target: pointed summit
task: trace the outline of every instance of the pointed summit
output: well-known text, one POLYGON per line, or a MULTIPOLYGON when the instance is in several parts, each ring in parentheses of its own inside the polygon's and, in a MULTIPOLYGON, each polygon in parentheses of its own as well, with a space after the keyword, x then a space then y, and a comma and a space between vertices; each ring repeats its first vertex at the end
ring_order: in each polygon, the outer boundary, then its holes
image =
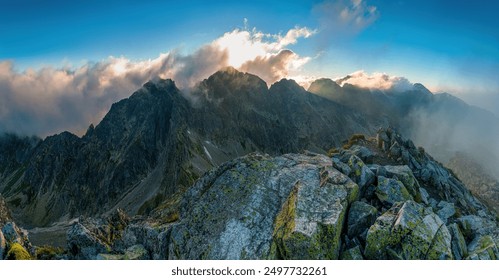
POLYGON ((327 96, 335 93, 339 91, 341 91, 341 87, 334 81, 328 78, 323 78, 316 80, 309 86, 308 91, 312 93, 316 94, 320 96, 327 96))

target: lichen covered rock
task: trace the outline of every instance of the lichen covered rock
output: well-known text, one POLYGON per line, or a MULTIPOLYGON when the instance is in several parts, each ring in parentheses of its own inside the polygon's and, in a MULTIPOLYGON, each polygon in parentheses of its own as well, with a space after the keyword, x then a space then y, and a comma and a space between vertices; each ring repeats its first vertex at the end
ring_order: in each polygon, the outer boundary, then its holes
POLYGON ((420 191, 420 186, 411 169, 406 165, 397 166, 385 165, 384 168, 386 175, 385 177, 393 178, 401 182, 416 202, 422 202, 422 199, 420 191))
POLYGON ((67 234, 68 246, 68 251, 71 256, 76 259, 96 259, 97 255, 101 253, 108 253, 110 250, 109 246, 97 237, 83 225, 79 222, 75 222, 67 234))
POLYGON ((469 248, 469 255, 468 259, 477 260, 495 260, 498 258, 499 252, 496 244, 490 235, 484 236, 478 236, 470 243, 469 248))
POLYGON ((378 176, 378 183, 376 188, 375 193, 378 199, 385 205, 389 207, 393 205, 394 203, 408 200, 412 200, 414 198, 410 194, 405 187, 403 183, 395 179, 390 178, 386 178, 382 176, 378 176))
POLYGON ((374 223, 377 217, 378 213, 376 208, 366 203, 359 201, 355 201, 351 206, 348 215, 347 229, 347 233, 349 237, 354 237, 362 233, 366 230, 368 230, 370 226, 374 223))
POLYGON ((452 259, 451 244, 451 235, 446 227, 438 216, 421 205, 413 201, 407 201, 403 203, 397 203, 390 209, 376 220, 375 224, 368 230, 365 253, 366 257, 372 259, 452 259))
POLYGON ((460 230, 458 225, 454 223, 454 224, 449 225, 448 228, 451 234, 452 240, 452 251, 455 259, 460 260, 465 258, 468 254, 467 245, 463 235, 462 234, 460 230))
POLYGON ((358 157, 352 154, 348 161, 348 165, 351 170, 349 176, 354 182, 358 184, 361 192, 362 192, 371 184, 375 181, 376 177, 366 164, 358 157))
POLYGON ((344 260, 362 260, 364 259, 362 255, 361 250, 359 246, 356 246, 356 247, 346 250, 341 254, 341 259, 344 260))
POLYGON ((302 155, 290 154, 274 158, 265 155, 253 154, 227 163, 203 177, 188 193, 182 207, 180 222, 172 227, 168 257, 174 259, 297 259, 335 259, 339 258, 340 240, 348 204, 358 199, 359 191, 357 184, 333 167, 331 159, 320 155, 302 155), (212 203, 216 199, 224 204, 212 203))

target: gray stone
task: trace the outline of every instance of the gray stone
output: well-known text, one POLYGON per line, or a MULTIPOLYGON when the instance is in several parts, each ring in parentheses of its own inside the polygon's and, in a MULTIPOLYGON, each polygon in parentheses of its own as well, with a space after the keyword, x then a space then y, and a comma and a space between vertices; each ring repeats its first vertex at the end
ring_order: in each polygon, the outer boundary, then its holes
POLYGON ((290 154, 274 158, 256 154, 252 154, 227 163, 203 177, 189 190, 183 203, 180 222, 172 226, 170 244, 168 250, 168 258, 173 259, 299 259, 338 259, 341 242, 340 237, 346 216, 348 205, 359 198, 359 188, 350 178, 333 168, 331 159, 322 155, 310 156, 290 154), (213 203, 215 198, 225 203, 213 203))
POLYGON ((385 205, 389 207, 393 205, 394 203, 399 202, 403 202, 407 200, 411 200, 413 199, 403 184, 403 183, 395 179, 387 178, 380 176, 378 178, 378 184, 375 193, 378 199, 385 205))
POLYGON ((453 203, 451 203, 444 201, 440 201, 438 205, 436 206, 440 209, 437 211, 437 215, 445 222, 443 223, 447 223, 447 220, 451 217, 456 213, 455 207, 453 203))
POLYGON ((351 169, 347 164, 342 162, 339 158, 333 157, 332 160, 332 166, 338 170, 342 173, 347 175, 351 173, 351 169))
POLYGON ((149 253, 143 246, 139 244, 140 245, 135 245, 131 247, 130 247, 125 251, 124 258, 126 260, 145 260, 150 259, 149 253))
POLYGON ((392 157, 396 159, 397 158, 401 156, 401 148, 397 141, 390 147, 389 152, 392 157))
POLYGON ((395 166, 390 166, 388 165, 384 167, 386 171, 386 177, 392 178, 401 181, 405 187, 409 192, 416 202, 422 202, 420 191, 420 186, 411 169, 407 165, 395 166))
POLYGON ((350 152, 355 155, 361 159, 364 163, 368 164, 372 164, 375 154, 369 149, 363 146, 355 145, 354 145, 348 150, 352 151, 350 152))
POLYGON ((343 253, 342 251, 341 258, 343 260, 362 260, 364 259, 362 255, 361 250, 359 246, 356 246, 356 247, 346 250, 343 253))
POLYGON ((371 184, 375 181, 376 177, 372 171, 365 164, 358 156, 352 155, 348 161, 348 165, 352 171, 349 174, 349 176, 354 182, 358 184, 361 192, 362 192, 371 184))
POLYGON ((425 188, 421 187, 420 188, 419 190, 421 195, 421 200, 425 205, 429 205, 429 201, 430 197, 428 193, 425 188))
POLYGON ((22 244, 23 242, 21 235, 19 234, 20 230, 15 224, 14 222, 8 222, 3 226, 2 231, 5 239, 7 243, 18 243, 22 244))
POLYGON ((434 198, 430 197, 429 199, 429 203, 428 203, 435 211, 439 209, 437 207, 438 203, 439 202, 434 199, 434 198))
POLYGON ((457 219, 459 225, 462 230, 463 235, 469 239, 474 239, 477 233, 483 228, 484 224, 484 222, 482 218, 474 215, 467 215, 461 217, 457 219))
POLYGON ((76 221, 68 231, 67 236, 68 248, 68 252, 73 258, 86 260, 91 259, 96 259, 98 254, 103 253, 109 253, 110 247, 98 238, 80 223, 76 221))
POLYGON ((445 225, 438 216, 431 212, 429 212, 421 205, 413 201, 408 201, 404 203, 397 203, 385 213, 377 219, 374 225, 369 228, 366 244, 365 256, 370 259, 452 259, 451 244, 451 236, 445 225))
POLYGON ((124 255, 120 254, 112 254, 100 253, 96 255, 95 259, 98 260, 125 260, 124 255))
POLYGON ((478 236, 470 243, 468 247, 469 253, 469 259, 476 260, 496 260, 499 254, 499 252, 496 244, 491 236, 485 235, 487 236, 478 236))
POLYGON ((361 234, 366 230, 373 224, 377 217, 378 212, 376 208, 364 202, 357 201, 352 203, 348 214, 347 233, 349 237, 354 237, 361 234))
POLYGON ((448 228, 452 237, 452 251, 455 259, 460 260, 464 259, 468 254, 468 252, 466 242, 457 224, 454 223, 448 226, 448 228))

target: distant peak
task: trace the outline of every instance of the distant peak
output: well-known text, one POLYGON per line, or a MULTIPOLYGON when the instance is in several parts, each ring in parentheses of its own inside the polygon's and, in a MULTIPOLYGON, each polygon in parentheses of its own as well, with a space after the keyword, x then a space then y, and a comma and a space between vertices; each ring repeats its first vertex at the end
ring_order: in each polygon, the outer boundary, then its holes
POLYGON ((331 79, 327 78, 320 78, 311 83, 308 89, 309 92, 316 93, 329 92, 329 91, 338 89, 341 87, 336 82, 331 79))
POLYGON ((426 88, 423 84, 419 83, 414 83, 413 85, 413 89, 417 91, 418 91, 428 94, 432 95, 431 91, 426 88))
POLYGON ((238 70, 231 66, 227 66, 227 67, 222 68, 217 72, 227 73, 232 75, 234 74, 238 74, 243 72, 238 71, 238 70))
POLYGON ((283 89, 297 91, 305 91, 305 89, 301 86, 294 80, 292 79, 288 79, 284 78, 279 81, 274 83, 271 87, 270 90, 283 89))
POLYGON ((163 79, 158 77, 153 79, 152 79, 143 85, 143 88, 147 90, 156 89, 160 90, 161 92, 164 91, 169 92, 178 90, 175 83, 172 79, 163 79))

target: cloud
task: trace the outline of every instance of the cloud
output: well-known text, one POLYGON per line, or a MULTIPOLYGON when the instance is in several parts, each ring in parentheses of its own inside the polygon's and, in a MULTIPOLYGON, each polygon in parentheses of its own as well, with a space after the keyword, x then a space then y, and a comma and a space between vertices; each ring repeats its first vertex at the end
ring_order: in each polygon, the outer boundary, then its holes
POLYGON ((268 83, 268 84, 286 77, 290 77, 290 72, 297 70, 303 65, 307 63, 310 59, 309 57, 301 57, 295 53, 289 50, 283 50, 276 54, 270 54, 263 56, 259 56, 252 60, 245 62, 239 69, 242 71, 253 73, 257 75, 268 83))
POLYGON ((379 17, 379 12, 376 6, 367 4, 367 1, 359 0, 335 0, 337 1, 327 0, 314 6, 312 11, 318 18, 320 26, 319 30, 320 32, 319 40, 322 45, 326 46, 348 36, 352 36, 357 34, 375 22, 379 17))
POLYGON ((362 70, 361 70, 346 76, 342 78, 337 79, 336 82, 341 86, 348 84, 354 85, 362 88, 384 90, 391 90, 399 92, 402 92, 413 88, 413 84, 407 79, 403 77, 391 76, 384 73, 377 73, 369 74, 362 70))
POLYGON ((255 29, 249 31, 236 29, 227 33, 189 54, 183 54, 180 49, 175 49, 152 60, 132 61, 124 57, 111 57, 99 62, 91 62, 76 68, 66 67, 59 68, 47 67, 38 70, 28 69, 23 72, 16 72, 13 62, 0 60, 0 131, 9 131, 21 134, 45 136, 67 130, 80 135, 85 132, 90 123, 98 124, 113 103, 127 97, 147 81, 157 77, 173 79, 180 88, 188 88, 222 68, 228 66, 259 75, 269 84, 287 76, 298 73, 301 66, 308 62, 311 58, 301 56, 286 48, 291 45, 296 44, 299 39, 311 37, 316 32, 307 28, 295 27, 284 34, 265 34, 255 29))

